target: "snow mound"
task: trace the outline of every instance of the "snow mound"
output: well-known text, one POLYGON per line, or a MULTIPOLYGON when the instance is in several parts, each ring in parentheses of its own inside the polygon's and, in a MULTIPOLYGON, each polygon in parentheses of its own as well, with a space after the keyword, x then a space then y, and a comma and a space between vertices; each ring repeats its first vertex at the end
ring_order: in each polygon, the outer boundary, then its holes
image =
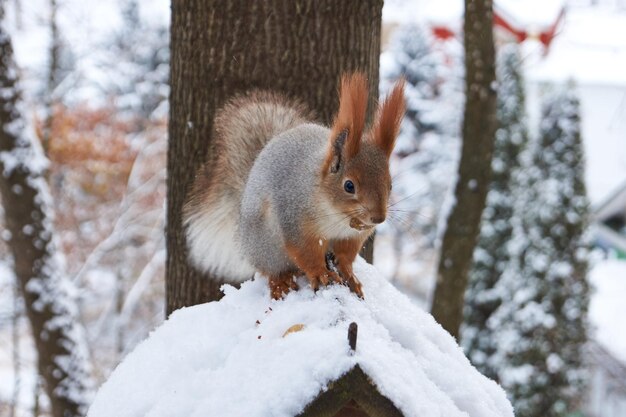
POLYGON ((277 417, 298 415, 328 385, 358 364, 371 379, 379 391, 393 402, 407 417, 428 416, 513 416, 512 408, 501 388, 472 367, 452 337, 428 314, 420 310, 378 274, 375 268, 358 259, 354 270, 364 286, 365 300, 360 300, 345 287, 334 285, 314 293, 302 280, 300 290, 279 301, 271 300, 266 279, 259 277, 244 283, 239 290, 229 286, 224 287, 225 297, 220 301, 182 309, 176 312, 129 355, 101 388, 87 417, 133 416, 168 417, 184 416, 277 417), (356 353, 351 355, 347 341, 348 326, 353 321, 359 323, 356 353), (285 334, 295 324, 304 325, 303 329, 285 334))

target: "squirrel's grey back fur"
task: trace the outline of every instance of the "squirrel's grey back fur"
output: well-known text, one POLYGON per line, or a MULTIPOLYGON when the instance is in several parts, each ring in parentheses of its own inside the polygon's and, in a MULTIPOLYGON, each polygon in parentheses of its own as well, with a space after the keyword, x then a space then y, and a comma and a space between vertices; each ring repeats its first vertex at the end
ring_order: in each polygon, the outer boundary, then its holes
POLYGON ((236 241, 241 199, 249 172, 258 156, 268 142, 281 133, 312 119, 311 113, 302 104, 275 93, 257 91, 230 100, 216 115, 214 122, 214 141, 210 154, 215 156, 198 171, 190 196, 184 208, 183 215, 191 261, 200 270, 211 273, 232 282, 242 281, 253 277, 255 269, 241 253, 241 247, 236 241))
POLYGON ((285 244, 283 240, 285 236, 302 236, 302 219, 313 219, 319 217, 314 211, 317 205, 313 200, 316 193, 312 191, 318 186, 319 177, 311 174, 321 170, 325 155, 330 129, 311 123, 301 125, 282 133, 270 141, 257 158, 251 171, 242 198, 238 236, 243 254, 258 270, 270 275, 296 269, 284 251, 285 244))

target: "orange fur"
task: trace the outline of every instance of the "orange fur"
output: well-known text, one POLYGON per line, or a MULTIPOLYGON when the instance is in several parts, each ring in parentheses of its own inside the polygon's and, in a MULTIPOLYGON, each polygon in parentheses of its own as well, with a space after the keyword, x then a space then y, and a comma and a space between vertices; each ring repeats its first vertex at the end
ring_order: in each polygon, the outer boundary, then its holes
POLYGON ((405 112, 404 87, 405 81, 402 79, 396 83, 391 93, 386 98, 380 106, 373 126, 371 132, 371 136, 376 145, 384 151, 388 157, 391 155, 399 132, 401 122, 405 112))
POLYGON ((367 236, 368 235, 364 234, 352 239, 347 239, 335 241, 333 244, 333 249, 337 263, 336 265, 344 282, 348 284, 352 291, 362 298, 363 296, 361 285, 353 272, 352 265, 357 255, 361 249, 367 236))
POLYGON ((321 246, 315 230, 306 227, 300 242, 294 243, 286 243, 285 248, 288 255, 291 260, 306 276, 309 281, 312 288, 316 290, 321 285, 327 285, 332 282, 341 282, 340 278, 335 272, 327 270, 325 257, 328 246, 328 242, 323 240, 321 246))
POLYGON ((330 144, 324 167, 326 173, 335 155, 334 142, 341 133, 345 131, 348 133, 344 147, 345 157, 350 158, 358 153, 362 135, 365 125, 365 120, 368 98, 368 93, 367 80, 364 74, 360 72, 356 72, 349 75, 347 74, 342 77, 340 92, 339 109, 334 121, 331 129, 330 144))
POLYGON ((297 290, 298 286, 294 279, 294 275, 298 272, 287 272, 277 275, 269 275, 269 285, 272 298, 276 300, 280 299, 284 296, 288 294, 292 290, 297 290))

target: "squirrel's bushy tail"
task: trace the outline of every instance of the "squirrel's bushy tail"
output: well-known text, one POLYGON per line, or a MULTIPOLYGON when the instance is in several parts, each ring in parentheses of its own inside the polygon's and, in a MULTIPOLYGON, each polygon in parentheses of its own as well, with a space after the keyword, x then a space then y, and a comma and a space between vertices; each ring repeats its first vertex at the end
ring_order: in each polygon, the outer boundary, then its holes
POLYGON ((238 282, 251 278, 255 271, 249 263, 243 258, 235 241, 241 198, 248 175, 257 156, 271 138, 284 131, 311 120, 312 116, 303 104, 275 93, 256 91, 232 99, 216 113, 210 160, 203 165, 198 172, 183 211, 183 220, 185 226, 190 259, 198 269, 215 275, 230 282, 238 282))

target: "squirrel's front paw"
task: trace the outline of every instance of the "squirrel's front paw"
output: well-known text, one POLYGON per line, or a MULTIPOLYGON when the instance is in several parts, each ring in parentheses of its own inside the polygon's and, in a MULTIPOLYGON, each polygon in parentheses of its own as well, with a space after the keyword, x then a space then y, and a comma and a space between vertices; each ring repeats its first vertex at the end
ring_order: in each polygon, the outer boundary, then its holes
POLYGON ((355 293, 359 298, 364 299, 364 296, 362 290, 362 286, 360 282, 356 277, 355 275, 351 273, 346 277, 345 281, 348 285, 351 291, 355 293))
POLYGON ((330 283, 335 282, 339 283, 342 282, 341 278, 336 272, 332 271, 326 271, 326 272, 316 275, 312 277, 308 277, 310 282, 311 286, 316 292, 321 285, 326 286, 330 283))
POLYGON ((269 285, 272 298, 276 300, 283 298, 283 296, 287 295, 291 290, 297 290, 298 286, 294 278, 293 274, 288 273, 276 276, 269 276, 269 285))
POLYGON ((341 282, 349 287, 351 291, 359 297, 363 299, 364 297, 362 289, 362 286, 360 282, 354 274, 351 268, 343 268, 340 264, 338 268, 342 278, 341 282))

